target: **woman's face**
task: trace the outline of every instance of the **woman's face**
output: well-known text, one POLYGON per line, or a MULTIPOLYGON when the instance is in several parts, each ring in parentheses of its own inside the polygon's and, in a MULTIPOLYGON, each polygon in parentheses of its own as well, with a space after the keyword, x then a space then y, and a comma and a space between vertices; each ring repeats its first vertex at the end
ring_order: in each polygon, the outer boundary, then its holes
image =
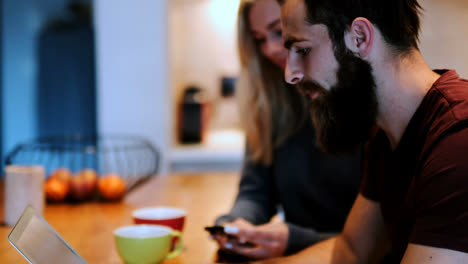
POLYGON ((258 0, 252 6, 249 13, 249 19, 250 29, 257 44, 262 54, 272 62, 283 69, 285 68, 287 54, 287 50, 283 47, 282 33, 280 19, 281 12, 279 4, 274 0, 258 0))

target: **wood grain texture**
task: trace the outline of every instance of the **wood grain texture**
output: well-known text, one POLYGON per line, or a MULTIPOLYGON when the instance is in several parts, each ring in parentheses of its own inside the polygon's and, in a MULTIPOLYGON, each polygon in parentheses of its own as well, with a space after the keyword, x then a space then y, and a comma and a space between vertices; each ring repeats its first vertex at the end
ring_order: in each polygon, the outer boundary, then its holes
MULTIPOLYGON (((169 264, 193 264, 202 263, 213 260, 217 248, 215 243, 211 241, 203 228, 207 225, 212 225, 217 216, 229 210, 236 195, 239 178, 237 173, 212 173, 208 174, 183 174, 154 178, 133 190, 121 202, 113 203, 103 203, 95 202, 79 204, 47 204, 43 215, 51 225, 88 263, 122 263, 115 248, 113 230, 121 226, 132 224, 131 212, 135 209, 148 206, 174 206, 183 208, 187 210, 187 217, 184 229, 184 251, 180 256, 164 263, 169 264)), ((12 247, 7 239, 11 227, 1 226, 0 231, 0 263, 27 263, 19 253, 12 247)), ((0 219, 3 219, 4 210, 3 203, 3 185, 2 183, 1 202, 0 219)))

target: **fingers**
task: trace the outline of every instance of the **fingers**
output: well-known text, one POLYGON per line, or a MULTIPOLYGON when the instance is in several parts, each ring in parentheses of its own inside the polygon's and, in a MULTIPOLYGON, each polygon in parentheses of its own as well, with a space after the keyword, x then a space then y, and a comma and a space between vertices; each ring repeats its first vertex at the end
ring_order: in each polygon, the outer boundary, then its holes
POLYGON ((249 236, 245 234, 251 233, 255 228, 253 225, 243 219, 239 218, 234 221, 230 223, 225 225, 224 232, 227 234, 232 235, 238 238, 240 243, 246 243, 249 236))
POLYGON ((220 249, 224 249, 230 251, 235 247, 243 246, 243 244, 236 238, 238 237, 234 237, 222 235, 218 235, 215 237, 212 238, 217 242, 220 249))
POLYGON ((246 243, 250 238, 254 236, 255 232, 255 226, 246 221, 242 219, 238 219, 228 225, 226 225, 224 231, 228 234, 234 235, 234 236, 238 237, 240 243, 246 243))
POLYGON ((233 244, 234 243, 238 243, 237 237, 235 236, 239 231, 239 229, 248 225, 250 224, 246 221, 242 219, 238 218, 232 222, 227 222, 220 224, 225 227, 224 228, 224 232, 227 234, 218 234, 212 237, 218 244, 221 249, 231 249, 233 244))
POLYGON ((232 222, 224 224, 224 232, 230 236, 220 235, 215 237, 215 240, 219 243, 220 248, 227 249, 231 251, 238 249, 243 252, 250 248, 249 252, 254 255, 263 254, 263 253, 258 251, 259 248, 275 248, 277 243, 277 235, 272 228, 276 229, 270 224, 255 226, 243 219, 239 218, 232 222), (253 250, 252 248, 257 248, 257 250, 253 250))
POLYGON ((260 226, 246 225, 242 228, 238 229, 237 236, 240 242, 248 242, 253 244, 255 246, 251 247, 244 245, 233 245, 231 250, 239 254, 254 258, 264 258, 275 257, 283 255, 287 246, 289 234, 289 230, 286 224, 282 223, 268 223, 260 226))
POLYGON ((218 234, 220 235, 216 235, 212 236, 212 239, 216 241, 219 247, 219 248, 224 249, 229 249, 230 245, 229 246, 228 242, 229 244, 228 239, 226 235, 224 235, 218 234))
POLYGON ((254 228, 254 225, 241 218, 239 218, 234 221, 230 223, 225 225, 225 227, 224 231, 229 234, 236 235, 238 235, 241 231, 243 232, 247 230, 250 230, 254 228))
POLYGON ((256 259, 261 259, 266 258, 270 255, 267 249, 261 246, 252 247, 248 247, 242 246, 238 244, 234 244, 231 250, 232 251, 238 254, 251 258, 256 259))
POLYGON ((225 226, 225 232, 233 235, 237 237, 240 243, 245 243, 249 242, 251 243, 263 245, 268 243, 272 240, 275 240, 275 235, 271 232, 260 227, 256 227, 250 224, 246 225, 245 224, 241 224, 237 227, 225 226))

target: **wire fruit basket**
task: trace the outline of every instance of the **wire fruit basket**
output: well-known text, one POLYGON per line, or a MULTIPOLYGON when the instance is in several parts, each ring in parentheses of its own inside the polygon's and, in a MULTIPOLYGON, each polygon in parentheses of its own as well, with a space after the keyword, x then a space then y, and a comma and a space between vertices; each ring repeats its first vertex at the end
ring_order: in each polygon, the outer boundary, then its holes
POLYGON ((7 156, 5 160, 6 165, 19 165, 25 166, 40 165, 44 167, 46 174, 46 180, 53 172, 64 168, 75 174, 85 171, 95 171, 98 178, 107 175, 116 175, 124 181, 127 192, 140 183, 153 176, 158 172, 160 156, 159 152, 149 141, 137 136, 111 135, 72 135, 70 136, 58 136, 42 138, 30 142, 17 145, 7 156))

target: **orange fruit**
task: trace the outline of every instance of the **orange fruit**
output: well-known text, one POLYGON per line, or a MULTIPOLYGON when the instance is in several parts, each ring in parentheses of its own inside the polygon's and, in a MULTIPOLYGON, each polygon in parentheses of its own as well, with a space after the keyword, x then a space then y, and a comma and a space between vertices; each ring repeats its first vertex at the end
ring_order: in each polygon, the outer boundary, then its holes
POLYGON ((70 194, 72 198, 78 201, 82 201, 90 199, 93 195, 96 189, 98 174, 92 169, 84 169, 74 175, 70 181, 70 194))
POLYGON ((94 188, 97 183, 98 177, 98 175, 96 171, 92 169, 83 169, 74 176, 75 177, 81 178, 81 179, 91 185, 94 185, 94 188))
POLYGON ((56 178, 49 178, 45 183, 44 187, 45 191, 46 198, 48 201, 55 202, 60 202, 64 201, 68 193, 69 189, 68 183, 66 183, 56 178))
POLYGON ((122 198, 125 193, 126 189, 125 183, 121 177, 119 175, 115 174, 109 174, 102 177, 98 180, 98 189, 101 196, 107 200, 116 200, 120 198, 122 198))
POLYGON ((50 178, 55 178, 64 182, 68 184, 70 181, 72 177, 72 175, 71 171, 66 168, 59 168, 55 170, 50 174, 50 178))

